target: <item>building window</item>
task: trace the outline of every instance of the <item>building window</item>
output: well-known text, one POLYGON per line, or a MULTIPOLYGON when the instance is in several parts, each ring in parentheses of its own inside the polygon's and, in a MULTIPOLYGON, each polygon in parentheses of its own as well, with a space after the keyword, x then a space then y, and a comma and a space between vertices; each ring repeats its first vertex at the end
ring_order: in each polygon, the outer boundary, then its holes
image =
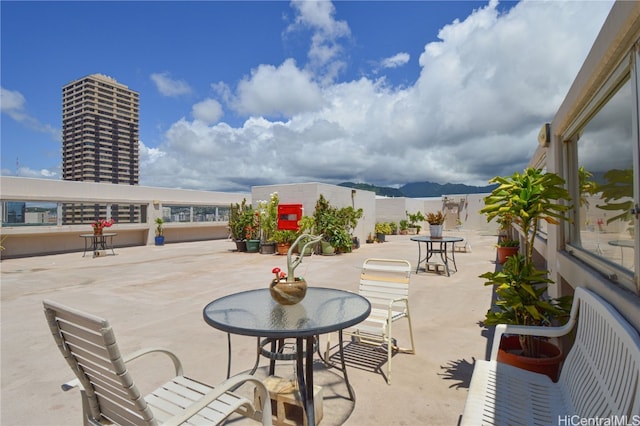
POLYGON ((634 185, 638 185, 638 133, 634 130, 638 127, 637 90, 631 78, 634 69, 628 62, 618 68, 592 100, 582 115, 583 120, 574 126, 575 131, 568 138, 568 158, 576 158, 572 163, 572 175, 575 215, 569 238, 572 253, 602 272, 620 285, 635 291, 634 277, 638 269, 637 219, 630 213, 634 205, 634 185))

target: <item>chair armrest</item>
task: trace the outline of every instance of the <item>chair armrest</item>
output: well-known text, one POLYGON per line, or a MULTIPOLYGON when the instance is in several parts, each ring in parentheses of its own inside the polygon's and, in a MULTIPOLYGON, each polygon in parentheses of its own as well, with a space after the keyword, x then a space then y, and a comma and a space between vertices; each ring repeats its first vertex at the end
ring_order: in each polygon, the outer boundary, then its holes
MULTIPOLYGON (((166 354, 172 361, 174 365, 176 376, 180 376, 183 375, 183 368, 181 362, 177 356, 172 352, 167 349, 163 348, 144 348, 129 354, 123 357, 125 363, 133 360, 139 358, 144 355, 158 352, 166 354)), ((77 387, 81 390, 85 390, 82 385, 79 380, 80 379, 75 378, 61 385, 62 390, 66 392, 77 387)))
POLYGON ((401 298, 391 299, 389 302, 389 309, 390 309, 397 303, 403 302, 405 305, 408 305, 408 297, 399 297, 401 298))
POLYGON ((498 351, 502 336, 505 334, 514 335, 527 335, 547 337, 560 337, 568 334, 573 328, 575 324, 575 317, 571 316, 569 320, 565 325, 557 327, 539 326, 522 326, 503 324, 498 324, 495 328, 490 360, 494 361, 497 360, 498 351))
POLYGON ((238 385, 247 382, 253 382, 260 395, 260 400, 263 401, 263 405, 259 411, 264 424, 271 425, 271 399, 265 386, 262 381, 253 376, 246 374, 240 374, 229 379, 214 387, 215 388, 203 396, 200 400, 186 408, 183 412, 163 423, 163 426, 176 426, 185 422, 190 418, 195 415, 226 392, 238 385))
POLYGON ((123 358, 125 363, 141 357, 141 356, 153 353, 162 353, 166 355, 170 358, 174 365, 175 371, 176 376, 183 376, 183 368, 180 360, 174 353, 167 349, 158 347, 151 347, 149 348, 144 348, 126 355, 123 358))
POLYGON ((75 378, 61 385, 62 390, 66 392, 77 387, 81 390, 83 390, 83 388, 79 380, 80 379, 75 378))

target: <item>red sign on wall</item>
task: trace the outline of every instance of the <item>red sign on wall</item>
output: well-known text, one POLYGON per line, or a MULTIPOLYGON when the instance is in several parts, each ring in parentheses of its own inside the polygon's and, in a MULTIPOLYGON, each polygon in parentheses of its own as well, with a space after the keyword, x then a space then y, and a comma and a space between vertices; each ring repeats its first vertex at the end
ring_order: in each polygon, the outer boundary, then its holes
POLYGON ((298 231, 299 227, 298 222, 302 217, 303 208, 302 204, 278 204, 278 230, 291 230, 298 231))

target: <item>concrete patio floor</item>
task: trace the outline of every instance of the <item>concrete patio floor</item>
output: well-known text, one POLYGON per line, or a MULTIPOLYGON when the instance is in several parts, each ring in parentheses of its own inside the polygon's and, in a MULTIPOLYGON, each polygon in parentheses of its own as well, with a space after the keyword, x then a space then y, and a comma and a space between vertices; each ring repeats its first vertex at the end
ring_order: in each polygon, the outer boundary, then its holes
MULTIPOLYGON (((73 377, 55 345, 46 325, 41 304, 43 299, 50 299, 105 317, 111 322, 123 353, 150 346, 163 346, 177 353, 184 365, 186 375, 213 384, 225 380, 227 360, 227 335, 207 325, 202 318, 202 309, 209 301, 234 292, 267 286, 274 266, 283 268, 287 264, 284 256, 231 252, 235 245, 226 239, 213 241, 124 248, 115 248, 116 255, 94 258, 77 253, 17 259, 4 259, 1 263, 1 407, 0 422, 3 426, 40 425, 81 425, 81 403, 78 391, 62 392, 59 385, 73 377)), ((457 425, 463 410, 474 361, 487 357, 487 332, 478 325, 491 303, 492 289, 484 286, 478 275, 494 269, 496 237, 471 231, 448 234, 464 236, 472 246, 472 251, 456 253, 458 271, 449 277, 432 272, 411 274, 410 304, 417 354, 395 354, 392 364, 392 385, 387 385, 381 372, 348 364, 348 374, 356 395, 355 404, 346 399, 347 393, 340 375, 317 362, 316 383, 324 387, 324 416, 321 425, 457 425)), ((406 258, 415 267, 418 253, 417 244, 405 236, 388 236, 384 244, 365 244, 350 254, 307 257, 296 271, 313 286, 332 287, 357 292, 360 268, 367 257, 406 258)), ((130 368, 142 392, 147 392, 169 378, 172 371, 170 363, 160 356, 153 356, 145 362, 135 361, 130 368)), ((232 375, 249 370, 255 361, 255 338, 233 336, 232 375)), ((406 321, 395 328, 400 346, 408 344, 406 321)), ((294 374, 291 366, 279 364, 276 375, 294 374)), ((257 424, 250 421, 233 419, 232 424, 257 424)))

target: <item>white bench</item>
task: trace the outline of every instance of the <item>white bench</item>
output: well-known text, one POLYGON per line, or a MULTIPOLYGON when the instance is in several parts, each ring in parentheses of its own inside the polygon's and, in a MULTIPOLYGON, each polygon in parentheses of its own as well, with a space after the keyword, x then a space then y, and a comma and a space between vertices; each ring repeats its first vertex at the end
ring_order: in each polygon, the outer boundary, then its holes
POLYGON ((640 424, 640 335, 613 307, 591 291, 581 288, 576 288, 569 322, 561 327, 528 327, 500 325, 496 327, 490 361, 476 361, 462 420, 460 425, 562 425, 585 424, 640 424), (522 370, 496 361, 499 343, 503 334, 523 334, 552 337, 562 336, 572 331, 577 321, 577 327, 574 343, 563 364, 558 382, 554 383, 547 376, 522 370))

